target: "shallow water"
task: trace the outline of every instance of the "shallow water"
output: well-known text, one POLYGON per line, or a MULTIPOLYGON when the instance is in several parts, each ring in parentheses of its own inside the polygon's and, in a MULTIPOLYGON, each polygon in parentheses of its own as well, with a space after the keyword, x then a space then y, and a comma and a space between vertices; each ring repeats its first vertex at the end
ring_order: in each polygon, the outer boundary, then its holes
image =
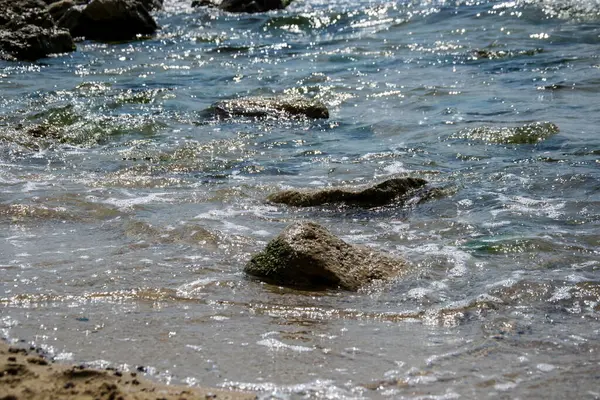
POLYGON ((155 14, 162 29, 153 39, 119 44, 78 43, 78 52, 30 63, 0 63, 0 230, 1 334, 12 340, 23 338, 60 360, 129 369, 144 366, 147 374, 161 381, 257 390, 262 398, 600 398, 600 135, 600 55, 600 4, 596 1, 296 1, 287 10, 256 15, 232 15, 167 0, 165 10, 155 14), (244 263, 292 220, 317 220, 348 242, 370 245, 407 259, 413 267, 402 279, 356 292, 302 292, 262 284, 242 274, 244 263), (280 189, 369 184, 402 175, 423 177, 446 195, 418 204, 369 210, 320 208, 298 209, 266 204, 265 195, 280 189), (330 120, 215 119, 205 110, 217 101, 242 95, 300 94, 322 100, 330 109, 330 120))

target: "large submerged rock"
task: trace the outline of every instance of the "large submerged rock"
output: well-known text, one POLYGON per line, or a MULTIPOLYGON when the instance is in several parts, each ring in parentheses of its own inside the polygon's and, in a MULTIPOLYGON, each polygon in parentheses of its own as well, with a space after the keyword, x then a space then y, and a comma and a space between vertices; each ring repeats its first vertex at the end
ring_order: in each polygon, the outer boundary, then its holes
POLYGON ((15 60, 33 61, 55 53, 63 53, 75 50, 75 45, 69 32, 57 28, 47 9, 46 4, 41 0, 0 0, 0 58, 15 60))
POLYGON ((268 117, 277 118, 304 117, 320 119, 319 118, 329 118, 329 111, 323 103, 317 100, 295 97, 280 96, 282 97, 250 97, 226 100, 221 101, 213 105, 212 109, 216 115, 223 118, 236 117, 246 117, 263 118, 268 117))
POLYGON ((480 49, 476 49, 471 52, 471 59, 475 60, 484 59, 497 59, 513 57, 524 56, 533 56, 544 51, 540 48, 534 48, 536 49, 522 50, 502 50, 480 49))
POLYGON ((288 190, 272 194, 266 198, 270 202, 294 206, 303 207, 317 206, 327 204, 343 204, 370 208, 401 202, 405 200, 418 189, 427 184, 426 180, 419 178, 409 178, 396 178, 388 180, 363 190, 358 191, 350 189, 342 188, 327 189, 316 191, 308 191, 288 190))
POLYGON ((536 122, 534 123, 513 127, 493 127, 485 126, 474 128, 470 128, 464 129, 453 135, 452 138, 475 140, 479 140, 484 142, 500 144, 535 144, 557 134, 560 128, 555 124, 550 122, 536 122))
POLYGON ((214 7, 228 12, 239 13, 237 12, 252 13, 258 13, 272 10, 283 9, 289 5, 292 0, 195 0, 191 3, 193 7, 203 6, 214 7))
POLYGON ((339 288, 354 291, 376 280, 387 280, 397 276, 407 269, 407 264, 403 260, 389 256, 368 247, 351 245, 336 237, 320 225, 311 222, 293 223, 283 230, 281 234, 271 241, 262 252, 254 256, 245 267, 245 272, 266 282, 283 286, 312 290, 331 288, 339 288))
MULTIPOLYGON (((70 7, 61 6, 60 13, 55 13, 59 18, 57 24, 61 27, 69 30, 73 37, 84 37, 89 40, 110 41, 132 40, 141 35, 151 35, 157 30, 158 26, 149 12, 145 3, 151 4, 154 2, 145 2, 138 0, 92 0, 88 5, 74 5, 70 7)), ((58 5, 52 6, 58 9, 58 5)))

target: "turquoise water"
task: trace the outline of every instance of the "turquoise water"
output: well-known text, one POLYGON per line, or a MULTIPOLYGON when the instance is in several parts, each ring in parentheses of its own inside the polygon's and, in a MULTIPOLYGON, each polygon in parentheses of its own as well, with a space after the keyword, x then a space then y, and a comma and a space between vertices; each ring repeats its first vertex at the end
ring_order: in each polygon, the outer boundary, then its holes
POLYGON ((600 101, 600 4, 596 1, 295 1, 287 10, 255 15, 233 15, 166 0, 165 10, 154 14, 162 30, 150 40, 112 44, 79 42, 77 52, 29 63, 0 62, 0 332, 11 340, 23 339, 44 349, 58 360, 131 369, 144 365, 148 375, 160 381, 256 390, 264 398, 599 398, 600 358, 600 101), (348 242, 370 245, 409 260, 412 268, 402 279, 355 293, 337 291, 309 293, 260 284, 241 273, 245 262, 290 222, 304 219, 317 221, 348 242), (299 209, 267 204, 266 195, 279 189, 371 184, 404 174, 426 179, 446 195, 420 204, 369 210, 321 208, 299 209), (297 94, 323 101, 331 111, 329 120, 215 119, 205 110, 217 101, 240 96, 297 94))

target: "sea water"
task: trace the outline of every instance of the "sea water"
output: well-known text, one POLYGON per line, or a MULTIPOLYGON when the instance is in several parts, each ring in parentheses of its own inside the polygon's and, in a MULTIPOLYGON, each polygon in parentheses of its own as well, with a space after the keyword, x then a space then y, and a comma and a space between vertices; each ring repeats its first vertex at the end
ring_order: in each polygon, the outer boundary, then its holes
POLYGON ((598 398, 600 374, 600 4, 597 0, 437 1, 295 0, 287 9, 259 14, 231 14, 208 8, 191 9, 188 1, 165 0, 165 9, 154 14, 162 29, 149 39, 123 43, 78 42, 76 52, 29 63, 0 61, 0 333, 11 342, 22 339, 61 361, 142 371, 158 381, 258 391, 261 398, 598 398), (349 243, 364 244, 406 259, 412 267, 402 278, 353 293, 343 291, 305 292, 263 284, 243 274, 244 264, 292 221, 315 220, 349 243), (285 188, 314 189, 343 185, 358 188, 402 175, 425 178, 441 195, 426 201, 366 210, 346 207, 295 208, 267 203, 265 195, 285 188), (329 120, 261 118, 216 119, 208 110, 217 101, 241 96, 302 96, 322 101, 330 110, 329 120))

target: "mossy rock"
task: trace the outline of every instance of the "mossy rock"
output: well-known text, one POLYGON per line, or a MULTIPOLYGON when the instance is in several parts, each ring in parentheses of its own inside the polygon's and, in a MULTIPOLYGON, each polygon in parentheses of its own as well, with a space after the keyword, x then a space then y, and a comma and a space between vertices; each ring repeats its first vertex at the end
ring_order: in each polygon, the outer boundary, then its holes
POLYGON ((407 269, 405 261, 382 253, 367 247, 348 244, 335 236, 323 227, 313 222, 293 223, 283 230, 279 236, 269 242, 264 250, 253 257, 245 267, 245 272, 268 283, 307 290, 342 289, 354 291, 374 281, 392 279, 407 269))

